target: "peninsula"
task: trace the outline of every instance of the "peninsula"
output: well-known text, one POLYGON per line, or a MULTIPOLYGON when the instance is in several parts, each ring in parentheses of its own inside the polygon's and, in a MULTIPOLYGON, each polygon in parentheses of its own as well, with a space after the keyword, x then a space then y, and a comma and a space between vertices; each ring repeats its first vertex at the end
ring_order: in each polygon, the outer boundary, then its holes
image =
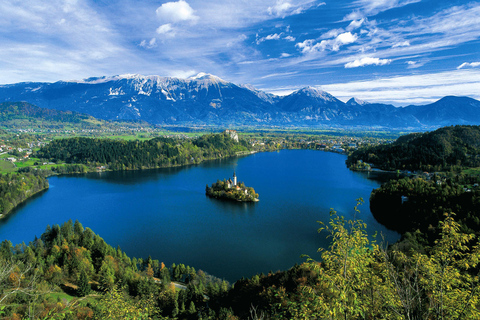
POLYGON ((233 174, 233 178, 226 180, 225 178, 223 181, 217 180, 217 182, 213 183, 211 187, 207 184, 206 187, 206 195, 214 198, 231 200, 243 202, 254 202, 259 201, 258 198, 259 196, 252 187, 246 187, 243 182, 237 183, 237 177, 235 171, 233 174))

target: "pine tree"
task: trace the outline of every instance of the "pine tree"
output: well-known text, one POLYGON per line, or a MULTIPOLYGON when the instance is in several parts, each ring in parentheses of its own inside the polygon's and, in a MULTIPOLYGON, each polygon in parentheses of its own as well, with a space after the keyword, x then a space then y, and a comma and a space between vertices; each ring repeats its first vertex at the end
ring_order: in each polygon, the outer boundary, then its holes
POLYGON ((196 313, 196 309, 195 305, 193 301, 191 301, 188 309, 188 313, 192 314, 196 313))
POLYGON ((78 287, 77 291, 78 295, 82 297, 88 295, 91 291, 91 286, 89 282, 88 277, 85 271, 82 271, 80 275, 78 283, 78 287))

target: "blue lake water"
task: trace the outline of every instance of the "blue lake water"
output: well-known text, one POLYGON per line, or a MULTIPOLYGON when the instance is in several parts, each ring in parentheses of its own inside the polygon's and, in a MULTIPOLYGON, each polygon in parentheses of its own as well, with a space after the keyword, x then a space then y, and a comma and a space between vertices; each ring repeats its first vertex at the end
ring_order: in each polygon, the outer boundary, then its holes
POLYGON ((316 259, 320 259, 317 248, 329 246, 324 233, 318 233, 318 221, 328 222, 331 207, 348 218, 353 218, 356 199, 362 197, 366 201, 357 217, 367 223, 369 233, 381 232, 391 244, 400 236, 378 224, 370 213, 368 201, 372 189, 379 187, 380 183, 367 177, 365 173, 352 172, 345 167, 345 155, 308 150, 283 150, 278 152, 260 153, 244 157, 206 162, 200 165, 177 168, 139 171, 94 173, 78 176, 49 177, 50 189, 28 201, 5 219, 0 221, 0 241, 7 238, 14 244, 31 241, 44 232, 47 225, 60 224, 70 219, 77 220, 104 238, 106 242, 115 247, 119 245, 129 256, 158 259, 166 264, 183 263, 233 282, 242 277, 249 277, 257 273, 288 269, 296 263, 303 262, 302 254, 307 254, 316 259), (257 203, 228 202, 205 197, 205 186, 217 180, 231 177, 235 169, 239 181, 253 187, 260 196, 257 203))

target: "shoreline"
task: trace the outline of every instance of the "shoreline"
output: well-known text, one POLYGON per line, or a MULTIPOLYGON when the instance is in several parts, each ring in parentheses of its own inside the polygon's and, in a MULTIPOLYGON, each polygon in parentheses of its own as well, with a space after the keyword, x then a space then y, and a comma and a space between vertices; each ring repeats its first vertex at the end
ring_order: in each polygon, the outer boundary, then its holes
POLYGON ((5 218, 21 205, 25 203, 25 202, 41 192, 45 191, 49 189, 49 185, 46 185, 48 186, 31 194, 26 197, 18 203, 8 211, 4 213, 0 214, 0 221, 5 218))

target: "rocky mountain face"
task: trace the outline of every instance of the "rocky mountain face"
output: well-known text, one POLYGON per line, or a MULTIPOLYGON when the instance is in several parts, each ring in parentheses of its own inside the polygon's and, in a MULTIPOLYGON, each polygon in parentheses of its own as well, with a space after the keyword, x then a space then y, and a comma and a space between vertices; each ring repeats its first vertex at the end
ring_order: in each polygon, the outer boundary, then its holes
POLYGON ((304 88, 284 97, 275 96, 246 85, 237 85, 212 75, 202 73, 194 77, 183 79, 154 76, 128 75, 109 77, 91 78, 79 81, 63 81, 52 83, 20 83, 0 86, 0 102, 15 101, 25 101, 44 108, 74 111, 91 115, 98 118, 110 120, 142 120, 155 124, 173 125, 268 126, 272 125, 291 126, 349 126, 395 128, 426 128, 457 124, 480 124, 480 101, 464 97, 447 97, 428 105, 397 108, 393 105, 368 103, 354 98, 345 103, 326 92, 310 87, 304 88))

